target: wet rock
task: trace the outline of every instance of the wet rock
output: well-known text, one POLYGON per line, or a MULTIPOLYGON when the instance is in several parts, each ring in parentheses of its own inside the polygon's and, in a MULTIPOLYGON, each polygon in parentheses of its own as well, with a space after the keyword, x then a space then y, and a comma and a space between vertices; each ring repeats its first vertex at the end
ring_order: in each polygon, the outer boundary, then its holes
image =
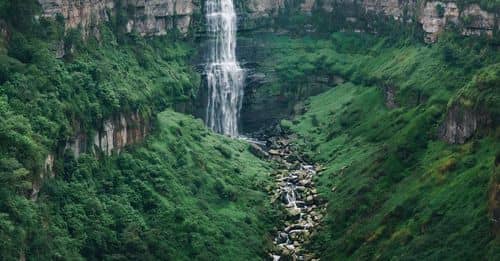
POLYGON ((280 151, 279 151, 275 149, 271 149, 268 151, 270 155, 281 155, 280 151))
MULTIPOLYGON (((323 211, 324 208, 318 209, 317 204, 322 204, 317 196, 317 190, 314 186, 313 176, 317 174, 317 170, 322 168, 315 165, 305 164, 299 155, 289 145, 289 139, 275 138, 268 140, 268 154, 272 156, 271 159, 281 165, 279 173, 275 175, 278 188, 273 191, 275 198, 279 199, 286 208, 287 212, 285 224, 286 226, 283 231, 279 232, 274 241, 280 251, 281 260, 310 260, 315 256, 302 247, 306 244, 311 235, 313 229, 320 223, 322 216, 319 212, 323 211)), ((277 256, 273 252, 270 256, 277 256)))
POLYGON ((301 213, 300 209, 296 208, 289 208, 287 209, 288 213, 288 217, 291 219, 297 219, 299 218, 301 213))
POLYGON ((307 179, 305 180, 300 180, 299 183, 301 186, 309 186, 311 182, 311 181, 307 179))
POLYGON ((269 156, 270 155, 259 146, 255 144, 251 143, 250 142, 249 150, 252 154, 262 159, 267 159, 269 156))

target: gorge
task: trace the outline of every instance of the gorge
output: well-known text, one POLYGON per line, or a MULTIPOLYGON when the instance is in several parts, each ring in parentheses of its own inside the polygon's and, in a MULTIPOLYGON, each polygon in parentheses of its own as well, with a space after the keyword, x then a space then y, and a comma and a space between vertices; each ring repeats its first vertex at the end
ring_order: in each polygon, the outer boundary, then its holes
POLYGON ((422 1, 404 0, 140 0, 0 0, 0 243, 0 260, 435 260, 500 260, 500 91, 500 6, 497 1, 479 0, 422 1))

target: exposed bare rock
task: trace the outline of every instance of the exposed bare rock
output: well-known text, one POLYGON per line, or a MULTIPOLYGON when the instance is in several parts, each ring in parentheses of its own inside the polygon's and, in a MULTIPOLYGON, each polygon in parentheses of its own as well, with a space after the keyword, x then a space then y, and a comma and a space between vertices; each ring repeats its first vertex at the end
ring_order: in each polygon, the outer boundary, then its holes
POLYGON ((304 1, 300 6, 302 12, 307 13, 311 13, 316 3, 316 0, 304 0, 304 1))
POLYGON ((114 10, 115 5, 113 0, 38 0, 42 7, 45 17, 51 17, 55 18, 58 14, 65 18, 65 24, 67 28, 77 28, 80 26, 84 29, 84 33, 87 34, 90 30, 92 28, 104 22, 109 20, 108 11, 114 10))
POLYGON ((459 104, 453 104, 448 110, 445 121, 441 126, 439 132, 440 138, 451 144, 462 144, 466 142, 468 138, 472 136, 481 124, 485 124, 487 121, 487 116, 480 113, 471 108, 466 108, 459 104))
POLYGON ((250 17, 256 18, 257 17, 267 17, 275 15, 277 15, 279 11, 285 7, 285 0, 250 0, 246 2, 246 8, 249 12, 250 17))
POLYGON ((399 0, 363 0, 362 6, 366 12, 372 12, 382 14, 393 17, 396 20, 401 20, 406 15, 408 17, 413 15, 413 10, 415 10, 416 2, 415 0, 407 0, 403 1, 399 0), (407 13, 405 14, 405 9, 407 13))
POLYGON ((269 155, 266 151, 264 151, 259 145, 252 143, 249 144, 249 149, 251 153, 258 157, 262 159, 266 159, 270 156, 269 155))
POLYGON ((127 25, 127 31, 130 32, 137 31, 141 36, 150 35, 166 35, 167 32, 175 28, 185 35, 188 31, 193 13, 196 7, 193 0, 154 0, 146 1, 129 1, 129 6, 132 6, 135 11, 133 16, 129 18, 127 25))
POLYGON ((473 4, 463 9, 465 10, 461 13, 461 17, 464 24, 463 33, 465 35, 479 35, 483 33, 487 34, 489 36, 493 36, 493 30, 495 26, 495 15, 487 12, 483 10, 477 4, 473 4))
POLYGON ((119 153, 126 145, 137 143, 143 140, 147 134, 150 128, 149 121, 145 119, 137 112, 127 115, 121 114, 114 118, 104 120, 101 126, 96 130, 94 130, 94 135, 92 138, 88 136, 89 130, 82 130, 77 123, 75 136, 66 143, 66 148, 72 151, 76 158, 82 153, 95 152, 96 149, 101 151, 110 156, 114 151, 119 153))
POLYGON ((388 109, 393 109, 399 107, 399 106, 396 101, 396 88, 392 85, 385 85, 383 88, 384 96, 385 100, 385 104, 388 109))
POLYGON ((136 32, 142 36, 161 35, 165 35, 169 31, 173 29, 178 29, 181 33, 186 34, 189 30, 193 14, 198 7, 195 3, 196 0, 130 0, 126 1, 106 0, 38 0, 42 7, 45 17, 50 17, 54 18, 60 15, 65 19, 66 28, 82 28, 85 36, 95 32, 98 25, 110 20, 110 15, 116 15, 119 8, 121 12, 126 12, 128 20, 126 26, 127 32, 136 32))
POLYGON ((48 154, 45 160, 43 169, 39 172, 37 176, 32 180, 31 186, 32 186, 30 198, 32 201, 36 201, 38 197, 38 194, 42 186, 43 182, 46 178, 52 178, 55 176, 54 169, 54 162, 55 158, 53 154, 48 154))
POLYGON ((424 32, 426 32, 425 41, 429 43, 432 43, 436 41, 438 35, 444 28, 447 23, 458 23, 459 11, 457 5, 453 2, 446 3, 438 1, 432 1, 426 3, 423 9, 420 14, 420 22, 422 25, 424 32), (438 12, 439 8, 442 8, 444 12, 441 14, 438 12))

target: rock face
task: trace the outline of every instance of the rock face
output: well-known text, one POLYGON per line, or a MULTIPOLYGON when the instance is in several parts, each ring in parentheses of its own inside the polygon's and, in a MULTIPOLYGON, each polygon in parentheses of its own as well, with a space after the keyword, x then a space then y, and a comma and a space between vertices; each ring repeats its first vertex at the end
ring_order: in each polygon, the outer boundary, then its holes
MULTIPOLYGON (((451 24, 459 25, 464 35, 478 35, 482 34, 491 35, 499 23, 499 15, 483 10, 478 4, 471 4, 459 8, 456 2, 450 1, 384 0, 365 0, 361 1, 349 0, 301 0, 297 1, 287 0, 235 0, 240 21, 239 29, 250 30, 257 28, 264 28, 268 29, 273 20, 282 15, 288 16, 291 11, 297 10, 303 14, 314 15, 319 11, 328 15, 342 15, 347 22, 365 21, 362 27, 371 28, 370 19, 359 19, 367 15, 373 14, 391 17, 397 21, 406 22, 416 22, 420 23, 425 34, 425 40, 430 43, 435 42, 439 33, 451 24)), ((44 16, 54 18, 59 14, 65 18, 66 28, 76 28, 81 27, 86 35, 95 32, 99 24, 110 20, 111 16, 119 14, 126 16, 126 32, 135 32, 143 36, 165 35, 170 31, 176 29, 184 35, 190 31, 195 18, 202 18, 195 15, 201 12, 201 5, 199 0, 51 0, 38 0, 44 11, 44 16)), ((366 28, 357 28, 361 30, 366 28)))
POLYGON ((400 107, 396 100, 396 98, 397 90, 395 86, 388 84, 384 85, 383 88, 384 96, 385 100, 385 104, 388 109, 392 109, 400 107))
POLYGON ((166 35, 168 31, 175 28, 183 34, 187 34, 191 24, 192 16, 196 7, 193 0, 141 0, 143 1, 137 0, 135 1, 128 1, 128 8, 132 9, 133 14, 128 20, 126 28, 128 33, 129 32, 137 31, 141 36, 150 35, 166 35))
POLYGON ((486 124, 487 120, 486 116, 482 115, 478 112, 472 109, 466 108, 458 104, 454 104, 448 110, 446 118, 444 122, 441 126, 439 131, 439 135, 441 139, 449 143, 454 144, 463 144, 473 135, 480 125, 486 124))
POLYGON ((464 35, 477 35, 484 34, 492 36, 496 24, 499 24, 499 14, 488 12, 484 10, 477 4, 466 5, 460 8, 456 2, 450 1, 428 1, 406 0, 364 0, 360 1, 350 0, 339 1, 335 0, 302 0, 298 1, 282 0, 252 0, 243 2, 240 13, 244 16, 242 28, 247 29, 258 24, 257 20, 275 18, 282 14, 289 15, 284 10, 298 10, 304 14, 313 15, 319 12, 329 15, 340 16, 348 23, 361 27, 356 29, 360 31, 370 29, 374 30, 371 19, 363 19, 372 15, 387 16, 397 21, 408 23, 418 22, 425 33, 425 41, 429 43, 435 42, 440 32, 450 25, 457 25, 464 35), (362 20, 364 24, 355 23, 362 20), (254 22, 248 24, 249 20, 254 22))
POLYGON ((110 119, 104 120, 99 128, 94 131, 94 135, 90 137, 87 130, 81 130, 77 123, 76 129, 77 129, 75 136, 66 143, 66 149, 70 149, 77 158, 81 153, 102 151, 105 155, 110 155, 114 152, 118 153, 127 145, 137 143, 143 140, 151 128, 148 120, 143 118, 138 112, 126 115, 122 114, 110 119))
POLYGON ((54 18, 59 15, 65 18, 65 22, 66 28, 76 28, 80 26, 84 29, 85 34, 89 33, 90 30, 95 28, 98 25, 109 20, 110 11, 115 10, 115 5, 113 0, 38 0, 44 12, 44 17, 52 17, 54 18))
POLYGON ((430 43, 435 42, 439 33, 444 29, 445 25, 451 23, 458 24, 459 12, 457 5, 453 2, 446 3, 435 1, 431 2, 427 2, 424 7, 421 14, 420 20, 419 20, 422 25, 424 31, 426 32, 425 41, 430 43))
POLYGON ((38 194, 42 186, 44 179, 49 178, 53 178, 55 175, 53 168, 54 168, 54 164, 55 156, 52 154, 48 154, 45 160, 43 168, 39 173, 38 176, 33 179, 32 183, 32 187, 30 197, 32 201, 36 201, 38 196, 38 194))
POLYGON ((499 19, 499 15, 491 13, 489 13, 481 9, 476 3, 465 8, 461 15, 464 25, 463 34, 468 35, 479 35, 483 32, 489 36, 493 36, 493 31, 495 27, 495 21, 499 19))
POLYGON ((362 5, 364 12, 371 12, 384 15, 393 17, 396 20, 402 20, 406 17, 411 17, 416 9, 416 0, 402 0, 404 1, 398 0, 363 0, 362 5))
POLYGON ((38 0, 41 5, 44 12, 44 16, 54 18, 60 15, 64 17, 66 28, 75 28, 82 27, 85 36, 96 31, 99 24, 110 20, 110 16, 115 15, 119 12, 126 15, 127 20, 126 27, 127 32, 136 32, 143 36, 164 35, 173 29, 178 29, 182 34, 187 34, 191 25, 192 17, 198 8, 197 0, 127 0, 123 1, 111 0, 38 0))

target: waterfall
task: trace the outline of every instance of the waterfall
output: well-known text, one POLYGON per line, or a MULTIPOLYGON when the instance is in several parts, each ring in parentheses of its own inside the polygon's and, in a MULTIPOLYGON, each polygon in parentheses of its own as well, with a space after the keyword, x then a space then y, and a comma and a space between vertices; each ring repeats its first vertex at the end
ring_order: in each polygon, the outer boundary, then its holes
POLYGON ((236 15, 232 0, 207 0, 206 5, 206 18, 210 42, 208 60, 205 70, 208 90, 208 101, 205 120, 207 126, 217 132, 234 137, 238 135, 238 120, 242 102, 244 78, 244 72, 239 65, 236 59, 235 48, 236 50, 236 15))

